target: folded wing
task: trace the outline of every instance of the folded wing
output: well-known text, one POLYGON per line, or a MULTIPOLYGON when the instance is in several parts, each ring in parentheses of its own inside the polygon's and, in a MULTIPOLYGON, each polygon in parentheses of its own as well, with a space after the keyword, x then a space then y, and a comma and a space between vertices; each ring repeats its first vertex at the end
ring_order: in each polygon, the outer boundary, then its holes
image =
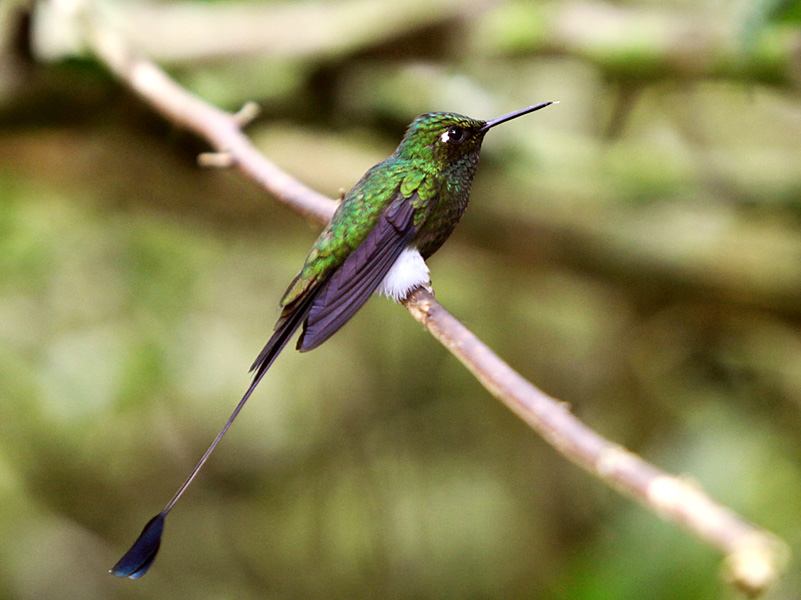
POLYGON ((297 346, 299 351, 307 351, 318 347, 343 326, 363 305, 378 287, 403 250, 409 245, 415 234, 413 196, 409 198, 398 197, 380 217, 377 224, 365 240, 344 262, 323 285, 312 304, 297 346))

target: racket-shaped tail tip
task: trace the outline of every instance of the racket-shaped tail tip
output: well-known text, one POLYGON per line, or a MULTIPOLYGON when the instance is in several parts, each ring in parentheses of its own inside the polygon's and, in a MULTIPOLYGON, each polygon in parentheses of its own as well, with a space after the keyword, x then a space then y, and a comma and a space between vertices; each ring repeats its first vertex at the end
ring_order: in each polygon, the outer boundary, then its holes
POLYGON ((109 571, 113 575, 123 578, 137 579, 141 577, 148 571, 156 557, 160 546, 166 515, 165 511, 155 516, 147 523, 139 536, 132 546, 109 571))

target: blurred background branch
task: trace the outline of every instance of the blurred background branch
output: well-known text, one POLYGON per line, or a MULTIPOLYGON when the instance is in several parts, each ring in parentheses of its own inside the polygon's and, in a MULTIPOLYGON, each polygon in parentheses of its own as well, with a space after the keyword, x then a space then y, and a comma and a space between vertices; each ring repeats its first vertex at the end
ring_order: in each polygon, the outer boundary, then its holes
MULTIPOLYGON (((253 410, 184 514, 195 526, 171 543, 176 558, 150 588, 118 588, 101 577, 110 552, 94 533, 118 540, 183 472, 243 382, 233 376, 263 339, 270 307, 314 236, 226 173, 197 173, 197 142, 161 124, 116 87, 91 60, 81 60, 81 30, 68 27, 77 4, 12 2, 0 5, 0 225, 0 326, 5 428, 0 453, 6 531, 15 542, 0 552, 2 597, 138 597, 186 595, 380 597, 720 597, 709 574, 716 560, 576 477, 532 443, 525 429, 483 401, 480 391, 379 302, 339 337, 336 352, 287 360, 275 374, 267 404, 253 410), (31 567, 38 547, 50 548, 50 567, 44 573, 31 567), (223 525, 231 539, 211 551, 223 525), (206 516, 224 505, 227 515, 211 522, 206 516)), ((410 117, 437 108, 487 117, 546 96, 564 100, 558 115, 500 135, 486 148, 469 215, 434 267, 439 294, 505 357, 603 431, 673 471, 694 473, 716 497, 798 544, 801 338, 798 331, 801 252, 797 2, 724 3, 710 12, 686 5, 489 2, 334 3, 98 4, 104 15, 170 68, 180 85, 232 111, 255 97, 265 114, 250 130, 256 146, 301 180, 334 196, 392 148, 410 117), (498 290, 488 319, 485 289, 498 290)), ((800 572, 794 563, 772 594, 783 598, 797 587, 800 572)))
MULTIPOLYGON (((801 37, 798 31, 772 18, 770 1, 754 2, 750 7, 732 6, 723 11, 713 6, 626 6, 592 1, 487 3, 480 0, 451 0, 391 2, 387 0, 350 0, 341 2, 312 2, 277 4, 179 2, 167 4, 102 4, 98 7, 113 26, 154 61, 168 65, 190 62, 221 62, 262 57, 273 62, 304 63, 345 59, 399 39, 431 33, 444 39, 430 41, 449 53, 477 56, 487 60, 548 54, 583 60, 595 65, 609 77, 645 82, 663 80, 717 78, 742 80, 796 89, 801 82, 801 37)), ((54 31, 71 25, 50 12, 60 3, 43 4, 44 28, 37 47, 45 58, 74 55, 81 40, 73 35, 53 35, 54 31)))

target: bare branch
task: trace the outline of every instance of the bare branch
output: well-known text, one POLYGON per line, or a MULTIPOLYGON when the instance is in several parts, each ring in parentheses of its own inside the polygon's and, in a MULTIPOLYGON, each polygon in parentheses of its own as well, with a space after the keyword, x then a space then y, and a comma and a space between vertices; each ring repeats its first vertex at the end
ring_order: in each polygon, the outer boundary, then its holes
POLYGON ((751 524, 731 510, 715 502, 702 490, 692 483, 664 472, 622 447, 604 438, 578 420, 569 410, 568 405, 549 396, 526 380, 501 359, 435 300, 431 291, 421 289, 413 293, 405 302, 406 307, 419 322, 473 373, 482 385, 540 434, 560 453, 620 491, 634 498, 663 518, 681 525, 698 537, 726 554, 727 576, 740 588, 751 594, 760 593, 779 576, 789 552, 783 542, 773 535, 751 524))
MULTIPOLYGON (((751 524, 729 509, 715 502, 694 484, 663 472, 632 453, 598 435, 572 415, 567 405, 545 394, 512 369, 436 301, 431 290, 419 289, 403 303, 413 316, 472 372, 485 388, 540 434, 560 453, 620 491, 636 499, 661 517, 678 524, 726 555, 727 574, 736 585, 752 595, 764 591, 780 574, 789 555, 785 544, 770 533, 751 524)), ((253 116, 253 108, 247 107, 234 116, 208 104, 179 86, 154 64, 133 52, 125 40, 87 10, 82 14, 86 45, 119 79, 168 120, 195 133, 208 142, 217 152, 203 155, 202 164, 233 166, 292 209, 321 224, 328 221, 337 203, 311 190, 281 170, 258 151, 241 131, 241 126, 253 116)))
POLYGON ((329 220, 336 206, 334 201, 306 187, 280 169, 257 150, 241 130, 242 123, 252 117, 252 109, 245 107, 233 115, 205 102, 180 86, 153 63, 139 56, 113 29, 101 26, 96 14, 83 13, 86 43, 95 55, 122 81, 169 121, 195 133, 207 141, 217 152, 228 156, 228 162, 282 202, 309 219, 324 224, 329 220))

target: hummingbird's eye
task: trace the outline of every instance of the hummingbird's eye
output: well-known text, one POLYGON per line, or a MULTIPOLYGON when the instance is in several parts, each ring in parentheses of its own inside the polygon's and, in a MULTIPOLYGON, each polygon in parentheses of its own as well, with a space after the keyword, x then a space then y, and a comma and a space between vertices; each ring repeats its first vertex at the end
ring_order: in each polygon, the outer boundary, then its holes
POLYGON ((453 144, 459 144, 465 141, 467 137, 467 131, 461 127, 455 126, 451 126, 445 131, 441 137, 443 142, 447 142, 453 144))

